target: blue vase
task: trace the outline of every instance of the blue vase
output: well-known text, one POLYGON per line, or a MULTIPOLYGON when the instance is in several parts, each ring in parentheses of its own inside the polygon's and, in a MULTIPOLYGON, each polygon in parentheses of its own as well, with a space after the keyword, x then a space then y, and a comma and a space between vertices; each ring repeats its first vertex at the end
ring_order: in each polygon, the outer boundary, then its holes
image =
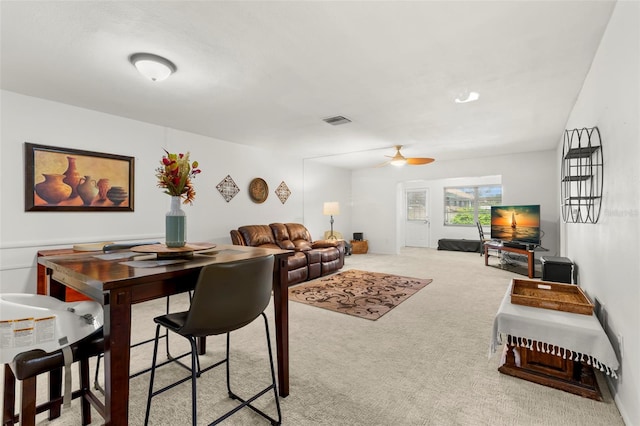
POLYGON ((165 243, 167 247, 177 248, 185 246, 186 242, 186 214, 181 208, 181 197, 175 196, 171 196, 171 207, 170 211, 166 213, 166 239, 165 243))

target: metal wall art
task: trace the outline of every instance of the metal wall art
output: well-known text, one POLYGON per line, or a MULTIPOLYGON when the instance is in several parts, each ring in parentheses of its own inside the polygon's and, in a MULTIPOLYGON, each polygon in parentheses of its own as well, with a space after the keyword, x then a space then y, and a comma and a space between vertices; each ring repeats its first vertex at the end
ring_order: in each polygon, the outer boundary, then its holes
POLYGON ((275 193, 280 200, 282 204, 286 204, 285 203, 290 195, 292 193, 291 192, 288 187, 284 181, 282 181, 275 191, 275 193))
POLYGON ((240 191, 239 188, 229 174, 216 186, 216 187, 219 192, 226 202, 228 202, 240 191))
POLYGON ((601 136, 598 127, 565 130, 563 145, 563 152, 561 172, 561 197, 562 215, 564 223, 596 223, 599 219, 602 201, 603 189, 603 152, 601 136))
POLYGON ((25 143, 25 211, 134 211, 134 161, 133 157, 25 143))

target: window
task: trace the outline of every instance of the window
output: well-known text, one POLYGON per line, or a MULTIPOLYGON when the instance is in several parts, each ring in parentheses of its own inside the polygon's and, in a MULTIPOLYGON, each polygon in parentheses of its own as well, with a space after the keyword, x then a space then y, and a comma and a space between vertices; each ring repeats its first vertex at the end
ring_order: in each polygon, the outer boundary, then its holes
POLYGON ((444 220, 444 225, 475 225, 476 221, 480 221, 481 225, 490 225, 491 217, 491 205, 500 205, 502 202, 502 185, 479 185, 477 186, 451 187, 444 188, 445 205, 444 220))
POLYGON ((407 220, 412 221, 423 221, 427 220, 427 209, 426 205, 427 199, 427 192, 424 190, 419 190, 417 191, 407 191, 406 195, 407 199, 406 208, 407 206, 407 220))

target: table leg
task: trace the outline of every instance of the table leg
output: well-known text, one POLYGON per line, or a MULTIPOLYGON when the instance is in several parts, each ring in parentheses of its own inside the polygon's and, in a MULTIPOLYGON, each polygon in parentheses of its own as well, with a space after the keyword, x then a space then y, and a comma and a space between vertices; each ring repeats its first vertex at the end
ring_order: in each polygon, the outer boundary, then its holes
POLYGON ((14 423, 16 388, 17 381, 9 364, 4 364, 4 377, 3 400, 3 410, 2 425, 13 425, 14 423))
POLYGON ((127 290, 115 290, 108 294, 108 303, 104 307, 104 327, 105 349, 104 358, 105 370, 105 424, 110 425, 128 425, 129 378, 130 356, 129 349, 131 329, 131 293, 127 290))
POLYGON ((488 266, 489 251, 489 247, 486 245, 485 244, 484 248, 485 266, 488 266))
POLYGON ((285 397, 289 395, 289 349, 288 345, 289 341, 288 330, 288 295, 287 276, 288 272, 287 267, 287 257, 280 257, 276 259, 276 264, 274 270, 274 281, 273 285, 275 316, 277 352, 278 376, 278 386, 280 396, 285 397))

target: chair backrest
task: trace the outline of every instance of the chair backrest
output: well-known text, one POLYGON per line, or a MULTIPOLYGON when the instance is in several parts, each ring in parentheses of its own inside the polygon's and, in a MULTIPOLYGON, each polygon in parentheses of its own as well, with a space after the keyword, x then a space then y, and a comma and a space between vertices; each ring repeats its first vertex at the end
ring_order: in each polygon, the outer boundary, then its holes
POLYGON ((479 233, 480 239, 481 242, 485 240, 484 235, 483 229, 482 226, 478 220, 477 222, 476 222, 479 233))
POLYGON ((208 265, 202 269, 197 282, 189 311, 184 325, 180 331, 183 335, 204 336, 226 333, 242 327, 250 323, 262 313, 269 303, 272 289, 274 261, 274 255, 236 262, 208 265))

